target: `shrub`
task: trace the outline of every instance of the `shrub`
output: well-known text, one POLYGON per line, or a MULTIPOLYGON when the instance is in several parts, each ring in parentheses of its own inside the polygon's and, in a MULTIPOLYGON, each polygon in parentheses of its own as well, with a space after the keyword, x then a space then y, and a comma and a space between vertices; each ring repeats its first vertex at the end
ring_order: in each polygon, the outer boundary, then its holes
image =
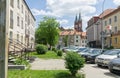
POLYGON ((86 60, 79 55, 79 54, 72 52, 68 52, 66 56, 65 57, 65 62, 66 60, 65 64, 67 69, 69 69, 69 70, 73 76, 76 76, 76 74, 80 68, 81 69, 84 65, 85 61, 86 60))
POLYGON ((30 63, 28 61, 22 58, 16 58, 15 62, 14 63, 14 64, 19 65, 26 65, 26 66, 30 63))
POLYGON ((45 54, 47 51, 47 47, 45 45, 39 44, 36 46, 36 52, 39 54, 45 54))
POLYGON ((57 50, 54 46, 52 49, 52 51, 57 52, 57 50))
POLYGON ((57 54, 58 56, 62 56, 63 54, 64 53, 60 50, 58 50, 57 54))

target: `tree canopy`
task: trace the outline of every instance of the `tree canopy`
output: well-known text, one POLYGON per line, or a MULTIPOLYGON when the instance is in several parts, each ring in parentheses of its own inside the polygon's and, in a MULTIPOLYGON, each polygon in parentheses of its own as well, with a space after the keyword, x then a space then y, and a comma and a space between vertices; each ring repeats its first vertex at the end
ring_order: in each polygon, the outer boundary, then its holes
POLYGON ((40 44, 48 44, 51 46, 49 47, 54 46, 56 45, 54 44, 57 44, 59 37, 59 28, 57 28, 61 25, 55 20, 57 19, 50 17, 44 17, 42 21, 41 20, 39 26, 36 30, 36 34, 35 32, 36 40, 36 42, 40 44))

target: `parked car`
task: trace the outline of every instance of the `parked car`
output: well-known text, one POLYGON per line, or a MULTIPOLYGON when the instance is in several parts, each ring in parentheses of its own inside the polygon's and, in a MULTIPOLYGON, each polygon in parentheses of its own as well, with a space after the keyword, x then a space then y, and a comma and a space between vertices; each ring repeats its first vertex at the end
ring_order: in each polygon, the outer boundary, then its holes
POLYGON ((86 60, 88 53, 89 55, 90 48, 88 48, 80 52, 77 53, 79 54, 86 59, 84 60, 87 61, 87 58, 86 60))
POLYGON ((110 61, 108 67, 110 72, 115 73, 120 73, 120 52, 118 55, 118 58, 114 59, 110 61))
POLYGON ((67 52, 65 51, 69 48, 68 47, 64 47, 60 49, 64 52, 67 52))
POLYGON ((95 63, 95 58, 99 55, 103 54, 105 52, 101 49, 95 49, 91 51, 87 58, 89 59, 87 60, 91 63, 95 63))
POLYGON ((120 53, 120 49, 112 49, 114 50, 109 50, 104 53, 103 54, 96 57, 95 62, 98 66, 108 66, 109 62, 113 59, 117 58, 117 54, 120 53))
POLYGON ((86 47, 79 47, 79 49, 75 52, 79 52, 78 53, 83 51, 88 48, 86 47))
POLYGON ((86 49, 79 53, 82 57, 84 57, 86 62, 90 60, 89 59, 88 56, 97 52, 103 51, 101 49, 89 48, 87 49, 86 49))

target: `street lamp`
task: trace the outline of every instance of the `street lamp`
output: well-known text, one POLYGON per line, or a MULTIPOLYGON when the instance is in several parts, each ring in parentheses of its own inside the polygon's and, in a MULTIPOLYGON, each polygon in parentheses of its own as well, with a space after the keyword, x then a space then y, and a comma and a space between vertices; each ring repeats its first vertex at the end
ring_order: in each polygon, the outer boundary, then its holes
POLYGON ((103 18, 104 14, 103 16, 104 12, 103 13, 104 9, 104 6, 105 0, 103 0, 102 9, 102 16, 101 21, 102 25, 101 23, 102 29, 101 33, 102 41, 102 51, 104 48, 104 38, 105 32, 103 30, 103 18))

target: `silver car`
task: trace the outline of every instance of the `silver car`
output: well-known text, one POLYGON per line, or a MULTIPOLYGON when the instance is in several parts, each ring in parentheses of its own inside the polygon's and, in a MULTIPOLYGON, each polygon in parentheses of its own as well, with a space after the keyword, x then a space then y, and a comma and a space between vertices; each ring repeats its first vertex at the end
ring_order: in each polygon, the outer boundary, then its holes
POLYGON ((120 54, 118 54, 118 58, 111 60, 108 66, 109 67, 109 71, 113 73, 120 73, 120 54))
POLYGON ((113 59, 117 58, 118 53, 120 53, 120 49, 112 49, 114 50, 109 50, 105 52, 103 52, 105 53, 96 57, 95 62, 98 66, 108 66, 109 62, 113 59))

